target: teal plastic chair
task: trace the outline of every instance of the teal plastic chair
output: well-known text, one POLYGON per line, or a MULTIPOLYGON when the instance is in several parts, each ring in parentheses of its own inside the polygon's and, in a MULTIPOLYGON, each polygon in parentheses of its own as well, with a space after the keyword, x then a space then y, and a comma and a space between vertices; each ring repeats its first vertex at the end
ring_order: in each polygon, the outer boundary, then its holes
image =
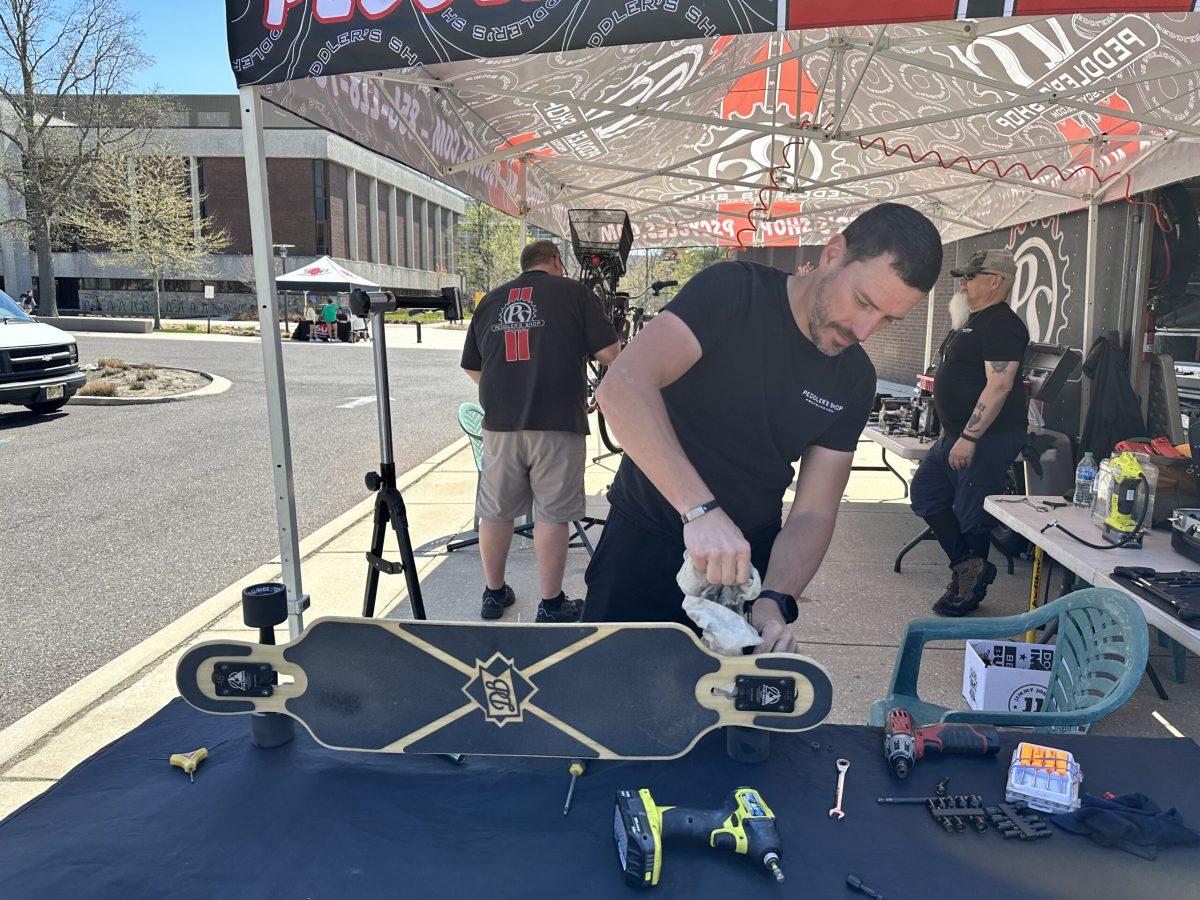
POLYGON ((1135 691, 1146 668, 1149 641, 1146 621, 1136 601, 1113 589, 1091 588, 1069 594, 1036 610, 1016 616, 964 620, 922 619, 909 622, 897 657, 887 698, 871 705, 869 724, 882 726, 890 709, 901 707, 909 710, 916 725, 955 722, 1033 727, 1037 731, 1084 733, 1092 724, 1118 709, 1135 691), (1056 653, 1044 709, 1034 712, 952 710, 920 700, 916 693, 923 646, 930 641, 947 640, 999 639, 1051 624, 1056 623, 1056 653))
MULTIPOLYGON (((460 404, 458 411, 458 423, 468 437, 475 461, 477 472, 477 495, 479 486, 478 475, 482 471, 483 456, 483 429, 484 409, 478 402, 469 401, 460 404)), ((603 520, 589 517, 571 523, 579 540, 568 545, 573 548, 583 547, 590 557, 594 552, 594 548, 586 533, 586 529, 594 525, 604 525, 603 520)), ((531 512, 516 522, 514 533, 531 538, 534 525, 531 512)), ((446 546, 448 552, 478 544, 478 538, 470 538, 465 540, 452 542, 446 546)), ((473 519, 473 530, 478 534, 479 520, 477 516, 473 519)))

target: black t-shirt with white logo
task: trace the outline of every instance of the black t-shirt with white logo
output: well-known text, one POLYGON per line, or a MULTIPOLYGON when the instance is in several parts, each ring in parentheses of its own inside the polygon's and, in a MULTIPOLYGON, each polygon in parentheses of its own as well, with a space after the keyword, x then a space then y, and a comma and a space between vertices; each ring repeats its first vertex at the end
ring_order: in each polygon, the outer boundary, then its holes
POLYGON ((484 428, 493 431, 567 431, 587 435, 585 359, 619 340, 598 299, 578 282, 533 269, 486 294, 473 315, 462 355, 462 368, 481 372, 480 401, 485 411, 484 428))
MULTIPOLYGON (((750 262, 722 262, 693 276, 665 309, 679 317, 697 338, 703 354, 696 364, 662 392, 670 421, 690 462, 743 533, 781 522, 783 493, 794 480, 793 466, 809 445, 853 453, 871 409, 876 389, 875 368, 861 346, 853 346, 833 358, 820 352, 801 331, 787 302, 787 272, 750 262)), ((628 456, 622 462, 609 496, 610 502, 626 514, 658 530, 677 534, 681 527, 679 515, 628 456)))
MULTIPOLYGON (((986 362, 991 361, 1014 361, 1022 363, 1029 340, 1028 329, 1020 317, 1005 303, 998 303, 971 315, 961 331, 950 332, 941 348, 941 360, 935 373, 934 402, 942 426, 949 435, 959 436, 972 414, 986 383, 986 362)), ((998 434, 1024 431, 1027 421, 1027 402, 1019 372, 1000 412, 986 433, 998 434)))

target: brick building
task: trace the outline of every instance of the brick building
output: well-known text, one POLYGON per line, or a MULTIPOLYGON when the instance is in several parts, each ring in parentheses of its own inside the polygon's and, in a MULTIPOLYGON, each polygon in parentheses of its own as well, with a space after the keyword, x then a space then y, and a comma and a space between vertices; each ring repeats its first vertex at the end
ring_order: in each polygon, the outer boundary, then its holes
MULTIPOLYGON (((275 265, 278 274, 325 255, 388 289, 407 294, 430 293, 445 285, 461 286, 456 270, 454 232, 464 209, 464 196, 406 167, 268 105, 264 124, 273 236, 276 245, 292 245, 275 265)), ((177 109, 176 121, 161 134, 167 145, 189 161, 194 218, 207 216, 231 235, 227 252, 216 255, 209 277, 166 281, 163 297, 164 315, 229 314, 254 308, 250 224, 237 95, 197 95, 170 97, 177 109), (215 286, 215 301, 204 300, 204 285, 215 286)), ((149 313, 153 303, 150 283, 141 272, 101 264, 100 255, 62 246, 53 256, 59 307, 135 315, 149 313)), ((36 257, 21 241, 6 233, 0 235, 0 272, 5 290, 14 295, 36 284, 36 257)), ((0 210, 20 209, 21 199, 0 184, 0 210)))

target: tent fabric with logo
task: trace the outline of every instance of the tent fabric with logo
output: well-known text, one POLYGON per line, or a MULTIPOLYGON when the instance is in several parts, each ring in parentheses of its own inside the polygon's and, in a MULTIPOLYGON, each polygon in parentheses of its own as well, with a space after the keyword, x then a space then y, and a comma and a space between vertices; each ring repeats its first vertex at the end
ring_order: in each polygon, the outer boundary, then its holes
POLYGON ((349 292, 357 287, 366 290, 379 290, 378 285, 348 270, 325 255, 311 263, 275 278, 276 289, 283 291, 297 291, 322 293, 339 292, 349 292))
POLYGON ((263 99, 537 225, 565 235, 567 208, 618 206, 630 212, 639 246, 823 243, 866 206, 889 198, 917 206, 936 220, 946 241, 1123 197, 1200 172, 1200 18, 1191 2, 920 2, 903 4, 748 0, 717 5, 680 2, 393 2, 370 0, 229 0, 231 60, 240 85, 258 87, 263 99))

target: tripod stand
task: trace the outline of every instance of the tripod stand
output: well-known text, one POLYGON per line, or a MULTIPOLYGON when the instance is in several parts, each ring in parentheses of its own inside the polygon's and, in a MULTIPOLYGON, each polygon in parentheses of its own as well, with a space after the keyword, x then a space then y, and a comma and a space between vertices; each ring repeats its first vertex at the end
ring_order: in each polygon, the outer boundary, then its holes
POLYGON ((394 458, 384 314, 388 303, 368 301, 374 329, 373 354, 381 460, 379 472, 368 472, 364 479, 368 490, 376 493, 373 532, 370 549, 366 554, 368 570, 364 594, 363 617, 374 617, 380 574, 404 574, 414 618, 422 620, 426 617, 409 530, 404 500, 396 486, 396 472, 394 458), (401 559, 397 562, 384 559, 382 555, 389 524, 396 535, 401 559))

